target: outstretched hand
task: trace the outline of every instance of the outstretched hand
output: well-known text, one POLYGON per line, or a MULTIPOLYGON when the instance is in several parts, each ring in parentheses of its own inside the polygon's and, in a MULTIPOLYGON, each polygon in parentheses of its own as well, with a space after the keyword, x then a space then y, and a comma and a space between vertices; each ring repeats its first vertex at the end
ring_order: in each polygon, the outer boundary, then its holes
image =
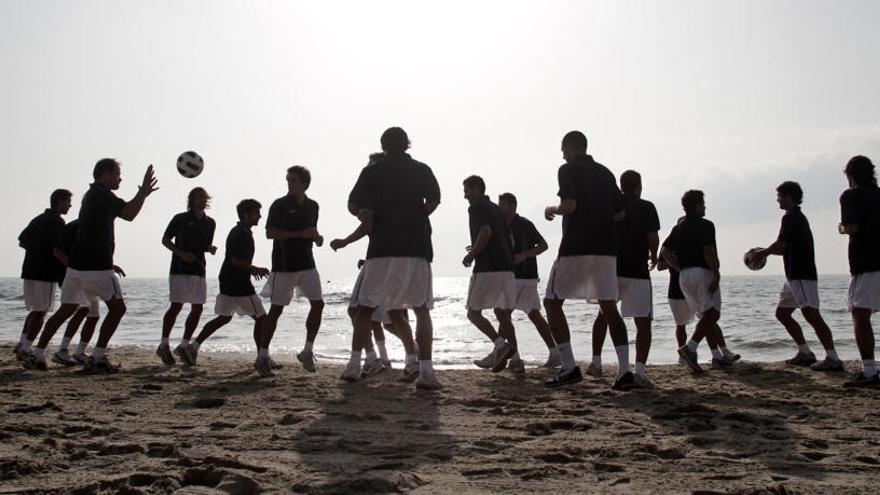
POLYGON ((147 167, 142 183, 139 187, 139 191, 146 197, 160 188, 157 187, 157 182, 152 164, 147 167))

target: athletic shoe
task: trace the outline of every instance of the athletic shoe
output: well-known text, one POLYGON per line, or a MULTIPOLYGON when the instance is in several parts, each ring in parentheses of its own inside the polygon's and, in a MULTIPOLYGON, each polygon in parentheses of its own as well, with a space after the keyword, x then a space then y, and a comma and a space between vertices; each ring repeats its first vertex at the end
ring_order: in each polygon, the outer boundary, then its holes
POLYGON ((844 383, 843 386, 847 388, 868 388, 880 387, 880 375, 876 374, 871 377, 866 377, 863 371, 853 376, 851 380, 844 383))
POLYGON ((397 379, 398 382, 411 383, 415 381, 419 377, 420 373, 420 367, 418 363, 410 363, 406 364, 401 374, 397 379))
POLYGON ((728 361, 723 358, 714 358, 713 356, 710 366, 711 369, 729 369, 732 365, 732 363, 728 361))
POLYGON ((90 357, 87 355, 83 353, 84 354, 79 354, 75 353, 72 358, 80 365, 84 365, 90 357))
POLYGON ((371 361, 366 361, 361 372, 361 378, 364 378, 381 373, 381 372, 385 371, 385 367, 380 361, 379 359, 375 359, 371 361))
POLYGON ((174 348, 173 353, 173 354, 178 356, 179 359, 185 363, 186 363, 186 359, 182 351, 183 346, 188 346, 189 344, 180 343, 174 348))
POLYGON ((52 361, 58 364, 65 366, 73 366, 78 365, 76 361, 69 356, 67 349, 64 350, 60 350, 53 354, 52 361))
POLYGON ((508 343, 506 343, 500 348, 496 354, 496 360, 492 367, 492 372, 497 373, 503 371, 507 367, 508 361, 514 355, 516 351, 512 345, 508 343))
POLYGON ((23 361, 23 366, 25 369, 43 371, 47 371, 48 369, 46 360, 43 358, 36 358, 32 353, 27 359, 23 361))
POLYGON ((680 357, 684 360, 686 365, 695 373, 699 373, 703 371, 699 364, 697 360, 697 354, 695 351, 691 351, 686 345, 678 349, 678 353, 680 357))
POLYGON ((632 389, 636 387, 634 373, 628 371, 616 379, 615 383, 611 386, 613 390, 627 391, 632 389))
POLYGON ((740 360, 742 357, 738 354, 734 353, 728 349, 723 352, 722 359, 726 361, 728 364, 732 364, 740 360))
POLYGON ((268 364, 270 368, 270 369, 274 370, 279 369, 283 369, 284 365, 280 363, 276 362, 270 357, 268 359, 268 364))
POLYGON ((601 365, 597 365, 596 363, 591 363, 588 367, 586 373, 591 376, 595 378, 601 378, 603 375, 603 371, 601 365))
POLYGON ((381 358, 380 356, 379 360, 385 368, 390 370, 393 369, 392 366, 390 359, 386 358, 381 358))
POLYGON ((814 352, 798 352, 794 357, 785 361, 787 365, 800 366, 809 366, 817 362, 814 352))
POLYGON ((556 368, 561 367, 562 363, 561 357, 558 353, 554 355, 550 355, 547 360, 542 366, 544 368, 556 368))
POLYGON ((315 360, 313 351, 308 351, 304 350, 296 355, 298 360, 302 365, 304 369, 311 372, 315 372, 316 370, 315 360))
POLYGON ((493 367, 496 362, 497 358, 497 350, 493 349, 487 356, 481 359, 475 360, 472 362, 479 367, 485 369, 489 369, 493 367))
POLYGON ((416 389, 427 390, 439 390, 443 388, 443 385, 440 383, 435 374, 431 374, 427 376, 420 375, 415 381, 416 389))
POLYGON ((269 358, 260 358, 258 357, 255 363, 255 368, 258 373, 260 377, 271 377, 275 376, 272 370, 271 363, 269 358))
POLYGON ((644 375, 634 374, 634 388, 643 389, 654 389, 655 385, 644 375))
POLYGON ((827 357, 824 360, 813 365, 811 368, 813 371, 828 372, 841 372, 845 371, 844 364, 841 359, 834 359, 827 357))
POLYGON ((195 366, 197 361, 198 350, 190 344, 183 344, 177 347, 180 351, 179 355, 182 359, 185 364, 189 366, 195 366))
POLYGON ((156 350, 156 355, 162 360, 163 364, 170 366, 176 364, 176 361, 168 344, 160 344, 156 350))
POLYGON ((350 383, 357 381, 361 375, 361 367, 359 361, 349 361, 342 373, 340 379, 350 383))
POLYGON ((576 366, 572 369, 567 371, 563 369, 561 369, 551 378, 545 381, 545 386, 551 388, 555 388, 578 382, 580 382, 583 378, 579 367, 576 366))
POLYGON ((119 371, 121 367, 119 364, 113 364, 105 357, 99 360, 89 359, 84 366, 84 371, 99 373, 114 373, 119 371))
POLYGON ((678 362, 679 365, 686 365, 686 361, 683 358, 679 357, 678 362))
POLYGON ((525 374, 525 366, 523 360, 519 358, 514 358, 509 361, 508 366, 508 370, 516 374, 525 374))
POLYGON ((21 362, 26 361, 31 354, 31 352, 30 351, 26 351, 21 347, 17 346, 16 351, 16 360, 21 362))

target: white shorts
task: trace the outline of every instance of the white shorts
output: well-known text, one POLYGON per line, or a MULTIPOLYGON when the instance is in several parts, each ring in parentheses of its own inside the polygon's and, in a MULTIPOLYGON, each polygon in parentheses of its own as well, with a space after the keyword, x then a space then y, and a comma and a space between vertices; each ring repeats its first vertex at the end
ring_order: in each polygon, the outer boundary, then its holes
POLYGON ((690 323, 694 317, 694 313, 685 299, 668 299, 668 301, 676 326, 684 326, 690 323))
POLYGON ((697 315, 702 315, 704 312, 714 308, 721 311, 721 293, 720 286, 714 293, 710 293, 709 290, 713 277, 711 270, 699 267, 690 267, 683 269, 680 273, 680 287, 692 312, 697 315))
POLYGON ((819 303, 818 284, 816 280, 791 280, 785 282, 780 292, 780 297, 778 307, 785 308, 802 308, 809 307, 819 309, 819 303))
POLYGON ((57 284, 53 282, 23 279, 23 289, 25 305, 28 311, 47 312, 53 309, 57 284))
POLYGON ((207 299, 207 290, 205 277, 193 275, 173 274, 169 278, 169 301, 173 303, 205 304, 207 299))
POLYGON ((244 316, 250 316, 259 317, 266 314, 261 300, 257 295, 243 296, 229 296, 218 293, 215 304, 215 314, 219 316, 232 316, 236 314, 244 316))
POLYGON ((573 256, 559 257, 554 263, 549 277, 545 295, 545 299, 584 299, 591 302, 602 300, 616 301, 618 297, 618 288, 616 264, 616 256, 584 255, 582 256, 573 256))
POLYGON ((315 268, 311 269, 293 272, 271 272, 260 294, 263 298, 270 299, 271 305, 285 306, 289 305, 295 293, 297 297, 304 297, 311 301, 323 300, 320 277, 318 272, 315 268))
POLYGON ((91 298, 90 300, 81 302, 79 308, 88 308, 89 311, 87 317, 90 318, 96 318, 100 317, 100 306, 98 298, 91 298))
POLYGON ((372 315, 371 321, 386 324, 390 324, 391 322, 390 318, 387 312, 381 307, 376 307, 372 315))
POLYGON ((432 273, 430 264, 425 258, 408 257, 383 257, 368 259, 362 267, 354 286, 351 301, 351 306, 380 307, 389 310, 425 307, 429 309, 433 308, 432 273))
POLYGON ((857 308, 870 309, 874 311, 880 310, 880 271, 868 272, 852 276, 848 293, 848 305, 850 310, 857 308))
POLYGON ((541 309, 541 302, 537 287, 538 283, 538 279, 515 279, 516 300, 515 309, 529 314, 534 311, 541 309))
POLYGON ((510 310, 514 309, 516 302, 516 288, 514 275, 512 271, 499 271, 495 272, 483 272, 473 273, 470 279, 467 302, 467 309, 476 311, 496 308, 510 310))
POLYGON ((106 301, 113 299, 123 299, 123 294, 119 280, 112 270, 90 271, 81 271, 68 268, 62 287, 61 296, 61 304, 72 304, 83 305, 94 299, 100 299, 106 301))
POLYGON ((619 300, 621 301, 621 307, 620 312, 622 317, 652 317, 653 304, 652 295, 652 288, 650 279, 641 279, 622 277, 618 277, 619 300))

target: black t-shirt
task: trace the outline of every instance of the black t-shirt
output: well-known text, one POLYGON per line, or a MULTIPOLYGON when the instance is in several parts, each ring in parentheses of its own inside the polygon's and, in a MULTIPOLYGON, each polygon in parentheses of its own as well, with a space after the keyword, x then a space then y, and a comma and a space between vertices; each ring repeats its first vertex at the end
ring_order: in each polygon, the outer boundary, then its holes
POLYGON ((21 277, 23 279, 51 282, 59 282, 63 279, 65 268, 54 256, 53 251, 57 238, 61 235, 65 222, 58 213, 51 209, 46 209, 43 213, 33 218, 19 236, 19 241, 26 251, 22 266, 21 277))
POLYGON ((670 277, 669 284, 667 295, 668 299, 686 299, 681 289, 679 281, 679 272, 669 268, 670 277))
POLYGON ((114 225, 115 218, 119 216, 126 202, 118 197, 110 190, 99 184, 91 184, 82 201, 79 216, 80 222, 79 233, 70 254, 69 267, 78 270, 88 271, 111 270, 113 266, 113 256, 115 248, 114 225))
POLYGON ((660 228, 659 219, 654 205, 650 202, 630 194, 623 194, 623 204, 625 211, 625 219, 616 223, 616 231, 618 243, 617 266, 617 276, 639 279, 650 279, 648 262, 650 252, 647 237, 650 232, 658 232, 660 228))
POLYGON ((234 297, 255 295, 255 289, 251 281, 251 274, 234 266, 230 262, 230 258, 237 258, 248 263, 252 263, 255 250, 254 240, 251 228, 239 222, 229 233, 226 242, 225 258, 219 274, 220 290, 221 294, 234 297))
POLYGON ((510 230, 506 223, 502 210, 485 195, 471 202, 468 210, 471 244, 475 245, 480 229, 484 226, 488 226, 492 232, 489 242, 477 255, 474 261, 473 268, 473 273, 501 271, 513 271, 512 239, 510 230))
POLYGON ((165 230, 164 237, 174 239, 174 245, 179 249, 192 254, 197 258, 194 262, 188 263, 176 255, 172 254, 170 269, 170 274, 194 275, 195 276, 206 277, 206 264, 205 253, 209 251, 212 244, 216 225, 214 220, 205 214, 200 218, 191 212, 187 211, 174 216, 165 230))
MULTIPOLYGON (((298 204, 292 195, 286 195, 274 201, 270 208, 265 228, 275 228, 288 231, 295 231, 317 226, 319 208, 318 203, 306 196, 302 204, 298 204)), ((314 241, 310 239, 298 239, 274 240, 272 254, 272 272, 292 272, 313 269, 315 265, 312 249, 314 241)))
POLYGON ((623 209, 621 195, 614 176, 606 167, 594 161, 590 155, 584 154, 561 166, 558 171, 559 197, 563 199, 572 199, 576 201, 576 210, 562 219, 563 234, 559 249, 559 256, 599 255, 617 256, 617 247, 614 224, 614 215, 623 209))
POLYGON ((668 238, 664 241, 663 245, 675 252, 679 264, 682 268, 695 267, 709 268, 705 258, 704 248, 707 246, 716 247, 715 232, 714 224, 706 219, 694 216, 686 216, 680 223, 673 228, 668 238))
MULTIPOLYGON (((546 242, 531 221, 519 215, 514 215, 509 226, 513 240, 513 251, 514 255, 531 250, 540 244, 546 242)), ((520 279, 527 279, 531 280, 538 279, 538 273, 536 257, 532 256, 527 258, 521 263, 514 268, 515 278, 520 279)))
POLYGON ((841 223, 845 225, 858 225, 858 231, 849 236, 849 257, 850 271, 852 275, 876 271, 880 271, 880 189, 876 186, 859 186, 846 191, 840 196, 841 214, 841 223))
POLYGON ((787 280, 817 280, 817 272, 815 262, 813 236, 807 219, 799 207, 795 207, 783 216, 778 238, 786 242, 786 246, 783 256, 784 268, 787 280))
POLYGON ((369 240, 367 258, 390 257, 417 257, 432 261, 433 253, 431 238, 432 231, 426 208, 426 204, 439 202, 441 197, 439 185, 431 169, 426 165, 413 159, 407 154, 389 154, 383 159, 363 169, 349 197, 349 201, 373 212, 373 230, 369 240))
MULTIPOLYGON (((60 234, 55 241, 55 246, 69 257, 73 246, 76 241, 80 223, 79 219, 75 219, 65 225, 60 234)), ((66 271, 66 266, 62 265, 62 282, 66 271)))

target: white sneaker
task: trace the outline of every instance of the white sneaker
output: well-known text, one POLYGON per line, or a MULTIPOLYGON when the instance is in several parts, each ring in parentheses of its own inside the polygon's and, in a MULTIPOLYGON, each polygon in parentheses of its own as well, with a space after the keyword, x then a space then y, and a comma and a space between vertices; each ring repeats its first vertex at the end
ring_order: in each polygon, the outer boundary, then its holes
POLYGON ((54 363, 60 364, 64 366, 74 366, 78 364, 75 360, 70 357, 67 349, 56 351, 51 359, 54 363))
POLYGON ((418 362, 414 363, 410 363, 406 364, 401 374, 396 381, 410 383, 414 381, 419 377, 420 371, 420 367, 418 362))
POLYGON ((365 378, 386 371, 384 366, 379 359, 373 359, 375 360, 365 362, 365 363, 361 372, 361 378, 365 378))
POLYGON ((359 361, 349 361, 342 373, 340 379, 350 383, 357 381, 361 375, 361 366, 359 361))
POLYGON ((255 365, 255 367, 260 377, 269 377, 276 376, 272 370, 271 363, 271 358, 257 358, 255 365))
POLYGON ((601 378, 603 375, 603 371, 601 366, 594 363, 591 363, 588 367, 586 371, 587 374, 596 378, 601 378))
POLYGON ((198 353, 198 349, 197 349, 190 344, 184 344, 175 348, 180 350, 179 356, 183 359, 184 363, 191 367, 196 365, 198 353))
POLYGON ((300 362, 305 370, 312 372, 316 372, 316 365, 313 351, 308 351, 304 350, 297 354, 297 358, 300 362))
POLYGON ((485 369, 491 369, 496 362, 497 350, 493 349, 487 356, 481 359, 475 360, 472 362, 479 367, 485 369))
POLYGON ((439 390, 443 388, 443 385, 440 383, 435 374, 431 373, 430 375, 421 375, 415 380, 415 384, 417 389, 426 390, 439 390))
POLYGON ((655 386, 645 375, 634 374, 634 388, 651 389, 655 388, 655 386))
POLYGON ((509 361, 507 368, 510 371, 516 374, 525 374, 525 368, 523 360, 518 358, 514 358, 509 361))

